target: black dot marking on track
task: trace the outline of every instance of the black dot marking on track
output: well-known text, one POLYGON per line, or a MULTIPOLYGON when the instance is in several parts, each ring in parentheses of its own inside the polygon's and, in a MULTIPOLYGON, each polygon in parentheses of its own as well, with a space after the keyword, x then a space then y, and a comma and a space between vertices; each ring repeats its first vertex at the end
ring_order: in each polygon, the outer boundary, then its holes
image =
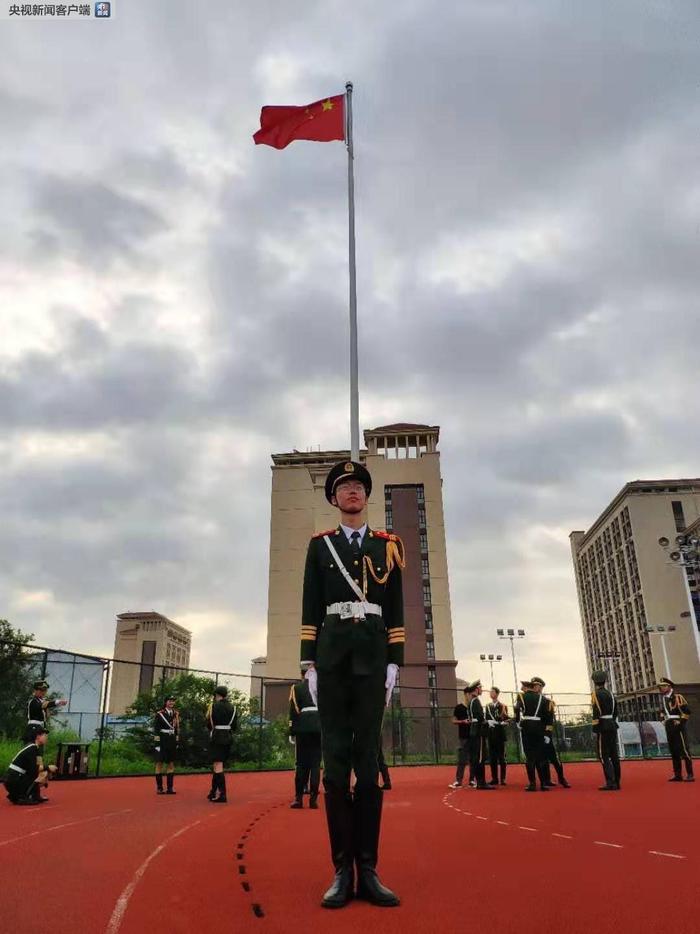
POLYGON ((250 883, 246 881, 245 881, 241 883, 243 890, 247 892, 250 892, 251 888, 250 883))
POLYGON ((252 904, 252 910, 255 916, 259 918, 263 918, 265 916, 262 907, 257 903, 252 904))
POLYGON ((246 874, 246 867, 243 865, 242 865, 238 867, 239 874, 244 875, 246 874))

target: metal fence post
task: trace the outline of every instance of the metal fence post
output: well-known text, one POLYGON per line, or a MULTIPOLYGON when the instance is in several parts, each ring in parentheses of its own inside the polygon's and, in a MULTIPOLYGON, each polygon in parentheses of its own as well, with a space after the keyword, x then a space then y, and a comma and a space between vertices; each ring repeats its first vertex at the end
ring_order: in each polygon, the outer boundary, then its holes
POLYGON ((100 773, 101 762, 105 725, 106 710, 108 702, 109 686, 110 680, 111 666, 108 660, 104 665, 105 675, 105 685, 102 705, 101 718, 101 723, 99 737, 97 759, 95 771, 96 777, 99 777, 100 773))
POLYGON ((263 694, 264 684, 263 679, 261 676, 259 679, 260 684, 259 689, 259 721, 258 744, 258 769, 262 771, 263 763, 263 694))

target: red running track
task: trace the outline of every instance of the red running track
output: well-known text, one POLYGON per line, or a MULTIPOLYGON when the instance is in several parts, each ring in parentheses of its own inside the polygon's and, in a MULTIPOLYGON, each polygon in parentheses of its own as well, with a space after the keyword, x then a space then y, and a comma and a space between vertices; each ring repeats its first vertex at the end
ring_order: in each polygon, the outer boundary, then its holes
POLYGON ((511 934, 533 925, 539 934, 642 934, 660 926, 691 932, 697 923, 697 881, 700 868, 700 784, 668 784, 668 762, 623 764, 623 792, 600 794, 600 766, 585 763, 567 768, 572 789, 525 795, 522 767, 509 768, 509 786, 490 793, 446 788, 454 772, 448 767, 393 769, 394 790, 385 795, 381 877, 402 896, 402 907, 382 910, 357 902, 337 912, 320 910, 319 899, 331 876, 323 811, 289 811, 291 773, 242 774, 228 778, 230 803, 217 807, 204 800, 209 779, 197 775, 176 780, 177 797, 156 796, 153 779, 122 779, 52 784, 49 803, 35 808, 16 808, 0 800, 0 927, 27 934, 142 934, 158 929, 178 934, 313 931, 320 927, 341 934, 415 934, 484 929, 511 934))

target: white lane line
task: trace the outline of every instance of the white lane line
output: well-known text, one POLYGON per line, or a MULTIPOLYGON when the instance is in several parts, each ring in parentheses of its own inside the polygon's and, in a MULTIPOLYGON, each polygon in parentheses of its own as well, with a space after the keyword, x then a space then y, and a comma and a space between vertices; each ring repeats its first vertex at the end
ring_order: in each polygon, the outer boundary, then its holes
POLYGON ((606 846, 606 847, 622 849, 624 845, 620 845, 612 843, 601 841, 596 841, 594 841, 595 846, 596 845, 606 846))
POLYGON ((574 838, 572 836, 566 835, 560 833, 552 832, 552 834, 551 835, 559 838, 571 840, 574 838))
POLYGON ((523 826, 519 826, 518 829, 519 829, 531 832, 538 832, 536 828, 534 828, 523 826))
POLYGON ((106 934, 116 934, 120 927, 131 897, 138 883, 145 873, 149 865, 165 848, 171 842, 193 827, 201 823, 201 818, 175 832, 156 848, 139 867, 131 880, 118 898, 106 929, 106 934))
POLYGON ((476 819, 483 821, 487 821, 490 820, 486 817, 480 816, 476 816, 476 819))
POLYGON ((111 817, 123 814, 130 813, 133 809, 125 809, 120 811, 110 812, 104 814, 81 820, 74 821, 46 828, 42 828, 33 832, 9 839, 0 842, 0 847, 23 840, 35 837, 39 835, 57 830, 111 817))
POLYGON ((687 858, 681 855, 663 852, 657 851, 649 851, 650 854, 665 857, 683 860, 687 858))
POLYGON ((505 821, 497 820, 496 823, 503 826, 510 826, 510 823, 505 821))

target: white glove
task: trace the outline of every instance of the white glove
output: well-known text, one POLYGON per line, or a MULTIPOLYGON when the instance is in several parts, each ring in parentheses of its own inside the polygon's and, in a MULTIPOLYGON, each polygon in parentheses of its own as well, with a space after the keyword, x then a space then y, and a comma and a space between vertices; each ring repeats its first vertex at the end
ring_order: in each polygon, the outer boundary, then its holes
POLYGON ((318 703, 317 682, 317 673, 315 667, 309 667, 304 676, 305 679, 308 683, 309 690, 315 705, 318 703))
POLYGON ((385 686, 386 690, 385 701, 386 708, 390 705, 392 694, 397 681, 398 671, 399 669, 397 664, 389 663, 387 667, 385 686))
POLYGON ((293 745, 295 745, 295 737, 293 736, 289 736, 289 743, 293 745))
POLYGON ((548 736, 546 736, 544 740, 545 744, 549 744, 551 742, 551 738, 548 736))

